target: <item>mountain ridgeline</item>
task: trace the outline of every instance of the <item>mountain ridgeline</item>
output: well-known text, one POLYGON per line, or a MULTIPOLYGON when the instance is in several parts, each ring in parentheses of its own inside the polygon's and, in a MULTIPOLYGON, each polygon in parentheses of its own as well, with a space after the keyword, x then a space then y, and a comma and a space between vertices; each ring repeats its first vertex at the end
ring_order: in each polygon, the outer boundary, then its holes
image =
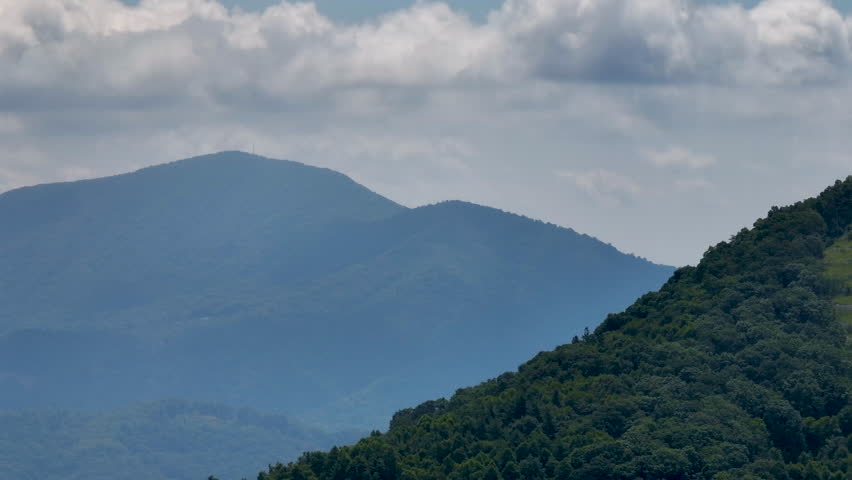
POLYGON ((134 173, 86 181, 23 188, 0 195, 0 385, 0 408, 118 408, 132 402, 177 398, 252 407, 338 428, 384 429, 393 411, 511 369, 536 352, 548 349, 663 283, 674 269, 618 252, 615 248, 571 230, 469 203, 447 202, 414 209, 405 208, 332 171, 233 151, 143 169, 134 173))
POLYGON ((295 463, 275 466, 257 476, 259 480, 465 479, 656 480, 843 480, 852 476, 852 346, 852 305, 852 180, 851 176, 816 197, 785 208, 773 208, 765 218, 708 250, 698 266, 680 268, 660 290, 643 296, 622 313, 610 315, 592 334, 533 358, 514 372, 457 392, 451 399, 431 401, 395 414, 387 434, 375 433, 354 445, 305 455, 295 463))

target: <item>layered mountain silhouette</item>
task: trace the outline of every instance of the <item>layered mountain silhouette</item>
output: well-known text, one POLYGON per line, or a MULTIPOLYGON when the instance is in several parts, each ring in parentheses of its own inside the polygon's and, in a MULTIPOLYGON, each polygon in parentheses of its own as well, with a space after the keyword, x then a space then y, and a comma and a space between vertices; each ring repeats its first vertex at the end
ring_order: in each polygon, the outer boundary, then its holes
POLYGON ((333 171, 236 152, 223 152, 94 180, 29 187, 0 194, 0 391, 0 408, 101 408, 122 406, 130 402, 178 398, 260 408, 335 427, 382 428, 393 411, 511 369, 536 352, 563 342, 666 281, 674 269, 651 263, 572 230, 477 205, 453 201, 409 210, 333 171))

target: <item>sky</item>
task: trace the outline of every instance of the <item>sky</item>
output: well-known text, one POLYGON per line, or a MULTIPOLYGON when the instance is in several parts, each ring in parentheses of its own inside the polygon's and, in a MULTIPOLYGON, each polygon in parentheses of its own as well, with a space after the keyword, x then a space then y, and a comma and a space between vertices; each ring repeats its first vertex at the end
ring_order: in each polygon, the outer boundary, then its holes
POLYGON ((747 4, 654 0, 530 0, 431 2, 321 0, 318 4, 243 0, 240 6, 208 0, 144 0, 130 5, 113 0, 0 0, 0 191, 32 184, 103 176, 209 152, 238 149, 335 169, 401 204, 416 206, 448 199, 473 201, 570 227, 657 262, 676 265, 695 264, 709 245, 725 240, 776 205, 784 205, 818 193, 836 179, 852 173, 852 81, 852 15, 849 1, 767 0, 747 4))
MULTIPOLYGON (((340 22, 362 22, 371 20, 378 16, 411 6, 416 3, 416 0, 319 0, 315 2, 319 12, 333 20, 340 22)), ((466 14, 471 19, 477 22, 484 22, 491 11, 499 9, 502 4, 502 0, 452 0, 445 2, 458 12, 466 14)), ((277 0, 222 0, 222 4, 227 7, 239 7, 245 11, 261 10, 279 3, 277 0)), ((852 10, 852 0, 834 0, 831 4, 840 11, 845 12, 852 10)), ((699 0, 700 4, 725 4, 735 0, 699 0)), ((739 3, 749 8, 758 4, 760 0, 747 0, 739 3)), ((126 4, 137 5, 140 0, 124 0, 126 4)))

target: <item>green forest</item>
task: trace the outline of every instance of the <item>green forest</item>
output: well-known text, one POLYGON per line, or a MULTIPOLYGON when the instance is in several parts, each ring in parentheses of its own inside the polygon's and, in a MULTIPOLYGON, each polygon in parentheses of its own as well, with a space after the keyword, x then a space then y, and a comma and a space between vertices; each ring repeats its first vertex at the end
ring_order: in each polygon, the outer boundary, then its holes
POLYGON ((471 388, 459 390, 452 398, 433 401, 396 413, 386 433, 375 432, 354 445, 306 454, 294 463, 276 465, 258 475, 258 480, 375 480, 412 479, 530 480, 701 479, 726 480, 838 480, 852 478, 852 421, 849 316, 845 306, 852 291, 852 235, 847 231, 852 218, 852 179, 837 182, 817 197, 783 208, 773 207, 767 216, 723 242, 708 249, 698 266, 679 269, 659 291, 644 295, 624 312, 608 316, 598 328, 550 352, 541 353, 518 369, 471 388))

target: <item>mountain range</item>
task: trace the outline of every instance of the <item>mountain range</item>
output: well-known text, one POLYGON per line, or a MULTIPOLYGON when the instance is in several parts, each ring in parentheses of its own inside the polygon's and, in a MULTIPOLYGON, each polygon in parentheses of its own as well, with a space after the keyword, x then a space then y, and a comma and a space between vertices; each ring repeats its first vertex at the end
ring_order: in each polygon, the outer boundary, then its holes
MULTIPOLYGON (((454 200, 416 208, 404 207, 331 170, 237 152, 221 152, 105 178, 21 188, 0 195, 0 405, 7 413, 41 419, 46 410, 75 419, 70 425, 138 423, 139 412, 166 399, 230 409, 250 408, 287 419, 302 428, 263 437, 294 445, 302 437, 304 449, 326 447, 330 435, 308 431, 366 431, 385 428, 394 411, 512 369, 529 356, 564 342, 663 283, 675 269, 652 263, 573 230, 474 204, 454 200)), ((232 421, 235 440, 254 428, 232 421)), ((195 461, 186 456, 171 460, 184 466, 195 461)), ((76 426, 73 435, 93 430, 76 426)))

